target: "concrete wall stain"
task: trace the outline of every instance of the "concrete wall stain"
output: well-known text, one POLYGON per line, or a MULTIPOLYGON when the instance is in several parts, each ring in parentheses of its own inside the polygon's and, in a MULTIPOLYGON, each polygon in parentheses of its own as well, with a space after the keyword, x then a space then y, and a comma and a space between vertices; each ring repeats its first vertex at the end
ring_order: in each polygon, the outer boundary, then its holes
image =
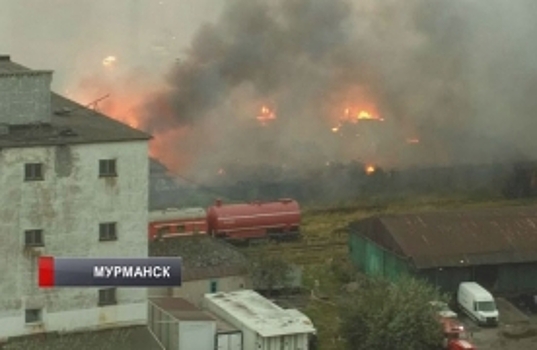
POLYGON ((70 146, 64 145, 55 147, 55 170, 57 178, 69 177, 72 173, 73 162, 71 150, 70 146))

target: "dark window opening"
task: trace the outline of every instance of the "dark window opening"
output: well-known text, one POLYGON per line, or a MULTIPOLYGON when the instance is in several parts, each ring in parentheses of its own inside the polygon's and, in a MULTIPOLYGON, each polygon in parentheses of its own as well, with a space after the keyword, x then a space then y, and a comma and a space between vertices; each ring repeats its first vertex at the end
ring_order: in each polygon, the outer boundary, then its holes
POLYGON ((113 177, 117 176, 116 164, 116 160, 114 159, 109 159, 105 160, 100 160, 99 163, 99 176, 102 177, 113 177))
POLYGON ((109 223, 101 223, 99 226, 99 240, 102 241, 112 241, 117 240, 117 234, 116 223, 111 222, 109 223))
POLYGON ((170 227, 166 226, 164 227, 162 227, 158 228, 157 235, 160 238, 170 233, 170 227))
POLYGON ((25 311, 25 323, 31 324, 32 323, 37 323, 42 321, 42 314, 41 309, 28 309, 26 310, 25 311))
POLYGON ((217 281, 211 281, 210 284, 210 293, 216 293, 217 291, 217 281))
POLYGON ((117 304, 116 295, 116 288, 106 288, 108 289, 103 289, 99 290, 98 303, 99 307, 100 306, 114 305, 117 304))
POLYGON ((34 230, 26 230, 25 233, 25 245, 28 247, 40 247, 44 246, 43 231, 44 230, 36 229, 34 230))
POLYGON ((39 163, 27 163, 29 164, 25 164, 25 181, 41 181, 44 179, 43 174, 43 164, 39 163))
POLYGON ((185 226, 183 225, 178 225, 177 228, 177 232, 180 233, 184 233, 185 231, 185 226))

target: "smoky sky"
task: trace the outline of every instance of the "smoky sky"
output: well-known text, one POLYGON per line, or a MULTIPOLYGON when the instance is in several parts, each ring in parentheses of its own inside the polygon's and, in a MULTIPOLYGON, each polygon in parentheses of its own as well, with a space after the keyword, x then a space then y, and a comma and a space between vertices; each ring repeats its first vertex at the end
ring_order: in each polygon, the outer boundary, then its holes
MULTIPOLYGON (((159 81, 158 88, 149 90, 137 101, 135 110, 144 127, 158 138, 157 154, 182 173, 213 174, 227 164, 273 164, 305 169, 324 165, 328 162, 356 160, 390 166, 402 166, 420 163, 446 164, 520 160, 535 158, 537 121, 537 40, 537 3, 531 0, 506 1, 440 0, 225 0, 216 8, 213 1, 165 1, 161 7, 156 1, 55 0, 53 7, 36 0, 0 0, 3 9, 1 41, 17 59, 33 67, 55 69, 58 90, 84 81, 85 86, 98 84, 92 79, 102 73, 101 59, 109 55, 118 55, 118 64, 127 65, 139 82, 141 74, 159 81), (359 123, 336 134, 331 131, 346 107, 373 110, 385 119, 384 123, 359 123), (255 118, 264 104, 276 112, 277 120, 262 128, 255 118), (408 138, 421 140, 419 144, 406 144, 408 138)), ((94 97, 113 91, 130 89, 133 79, 114 75, 94 97)))
POLYGON ((151 96, 142 108, 148 130, 158 133, 171 128, 188 128, 192 133, 170 142, 170 151, 179 153, 196 139, 194 166, 222 164, 233 161, 266 162, 277 161, 303 165, 319 164, 342 157, 382 162, 382 158, 399 164, 424 161, 436 163, 505 161, 533 157, 535 152, 537 72, 537 42, 531 38, 537 34, 537 4, 531 1, 458 1, 436 0, 389 1, 301 0, 271 1, 235 0, 227 3, 219 19, 200 28, 192 41, 188 52, 166 77, 167 89, 151 96), (369 133, 369 141, 339 139, 328 131, 346 105, 372 104, 386 120, 384 132, 360 130, 356 133, 369 133), (261 104, 267 104, 277 111, 278 120, 274 125, 259 131, 252 122, 261 104), (419 137, 421 144, 410 147, 403 142, 407 137, 419 137))

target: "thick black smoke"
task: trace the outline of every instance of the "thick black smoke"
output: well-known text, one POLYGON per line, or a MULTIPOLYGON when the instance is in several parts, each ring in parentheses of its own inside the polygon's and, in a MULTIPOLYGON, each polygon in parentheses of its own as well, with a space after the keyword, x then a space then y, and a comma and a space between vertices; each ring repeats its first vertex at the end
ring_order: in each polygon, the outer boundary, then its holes
POLYGON ((159 133, 175 128, 188 128, 189 132, 174 141, 168 152, 180 153, 187 149, 195 154, 191 172, 214 174, 214 170, 231 162, 254 164, 269 163, 302 168, 322 166, 328 161, 355 159, 398 166, 418 162, 438 163, 485 162, 533 157, 537 148, 536 131, 537 91, 537 42, 532 39, 537 33, 537 4, 529 0, 512 2, 463 0, 457 1, 440 0, 384 1, 362 0, 298 0, 271 1, 231 0, 217 23, 205 25, 194 38, 189 51, 178 63, 169 76, 167 90, 152 97, 143 108, 148 130, 159 133), (352 132, 360 135, 351 139, 339 137, 330 130, 347 105, 374 105, 385 121, 380 131, 365 126, 352 132), (255 117, 264 103, 275 109, 278 119, 266 128, 259 127, 255 117), (404 141, 409 137, 421 139, 419 145, 409 146, 404 141))

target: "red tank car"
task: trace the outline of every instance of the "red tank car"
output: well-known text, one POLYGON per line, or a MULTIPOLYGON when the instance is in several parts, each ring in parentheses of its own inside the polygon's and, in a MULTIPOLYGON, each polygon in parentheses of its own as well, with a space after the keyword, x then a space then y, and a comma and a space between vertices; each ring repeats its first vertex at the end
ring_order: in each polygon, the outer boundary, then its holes
POLYGON ((291 199, 283 199, 275 202, 257 202, 245 204, 222 204, 219 200, 212 206, 207 209, 208 230, 213 237, 224 238, 228 240, 247 241, 251 239, 267 238, 277 240, 291 240, 300 238, 300 231, 301 211, 298 203, 291 199))
POLYGON ((169 238, 179 236, 190 236, 196 234, 207 234, 207 226, 206 213, 203 208, 191 208, 187 209, 170 209, 159 211, 153 211, 149 213, 149 239, 154 240, 158 238, 169 238))

